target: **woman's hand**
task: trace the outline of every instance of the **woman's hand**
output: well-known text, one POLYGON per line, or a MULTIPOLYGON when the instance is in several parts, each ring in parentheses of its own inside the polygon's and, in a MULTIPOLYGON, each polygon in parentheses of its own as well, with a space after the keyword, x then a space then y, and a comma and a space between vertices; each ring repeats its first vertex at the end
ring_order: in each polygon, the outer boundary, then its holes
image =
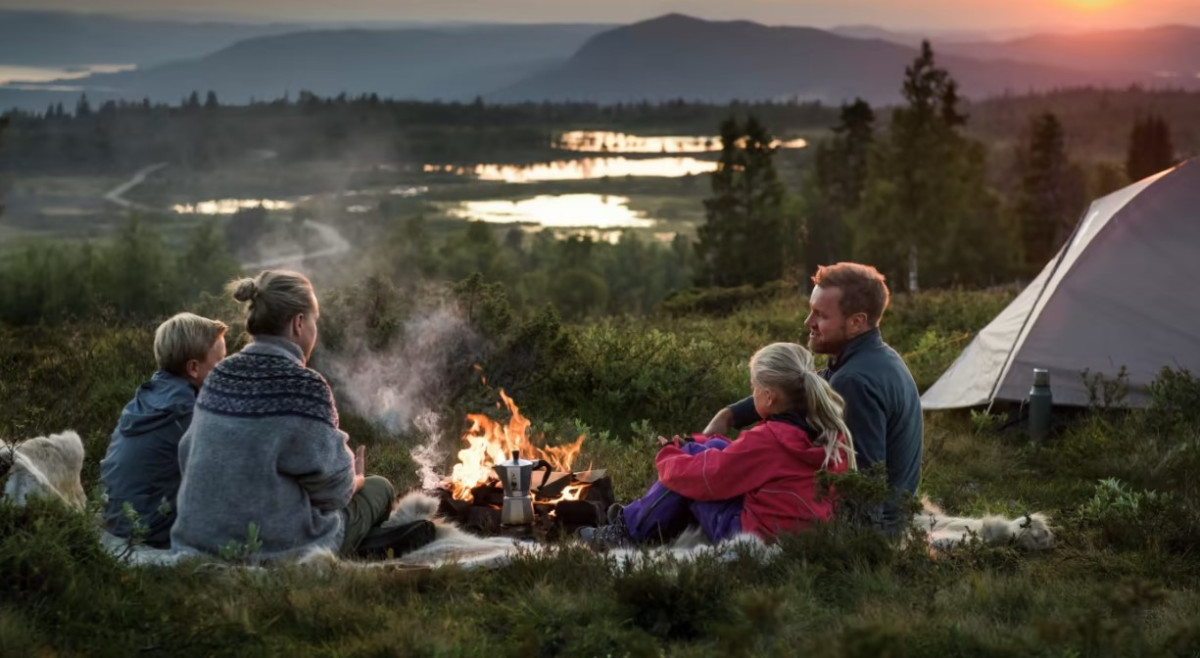
POLYGON ((679 435, 674 435, 670 440, 660 435, 657 437, 658 443, 660 447, 664 447, 669 444, 672 443, 678 447, 681 446, 684 441, 679 435))
POLYGON ((361 490, 365 482, 365 476, 356 474, 354 478, 354 482, 353 493, 356 494, 361 490))

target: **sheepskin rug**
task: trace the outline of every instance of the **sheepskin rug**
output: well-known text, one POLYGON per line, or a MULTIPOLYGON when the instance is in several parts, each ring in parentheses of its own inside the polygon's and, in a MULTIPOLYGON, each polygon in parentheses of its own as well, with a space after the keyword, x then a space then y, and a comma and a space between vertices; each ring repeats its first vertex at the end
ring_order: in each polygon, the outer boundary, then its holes
POLYGON ((76 432, 68 430, 61 433, 26 440, 14 445, 0 441, 0 464, 8 466, 8 478, 4 488, 4 496, 19 505, 24 505, 28 499, 36 497, 63 500, 73 507, 82 510, 87 502, 81 482, 84 453, 83 442, 76 432))
MULTIPOLYGON (((354 568, 382 567, 428 569, 449 565, 471 568, 494 568, 508 563, 517 555, 546 553, 556 548, 531 541, 500 537, 478 537, 437 516, 438 500, 421 492, 411 492, 399 500, 385 526, 394 526, 420 520, 430 520, 436 525, 436 540, 417 550, 387 561, 343 561, 324 550, 302 558, 301 563, 330 564, 354 568)), ((58 498, 77 509, 84 510, 87 500, 80 480, 84 456, 83 442, 77 433, 70 430, 13 444, 0 441, 0 476, 7 469, 4 497, 22 506, 32 497, 58 498)), ((1024 550, 1047 550, 1054 546, 1054 532, 1047 516, 1037 512, 1012 519, 1000 516, 964 517, 948 515, 927 499, 923 499, 923 510, 913 518, 913 526, 925 534, 932 550, 948 550, 967 542, 981 541, 987 544, 1013 543, 1024 550)), ((652 560, 689 561, 705 556, 726 559, 748 554, 769 558, 779 549, 750 534, 742 534, 714 546, 709 544, 700 529, 692 529, 667 546, 613 549, 606 552, 612 564, 618 567, 652 560)), ((102 531, 101 544, 114 555, 135 566, 168 565, 180 561, 181 555, 167 550, 132 545, 126 540, 102 531)))

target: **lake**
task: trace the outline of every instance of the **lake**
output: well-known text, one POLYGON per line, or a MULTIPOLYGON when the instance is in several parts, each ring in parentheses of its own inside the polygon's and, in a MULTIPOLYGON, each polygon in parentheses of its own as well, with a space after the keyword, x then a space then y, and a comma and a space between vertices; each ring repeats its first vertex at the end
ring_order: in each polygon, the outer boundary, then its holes
MULTIPOLYGON (((696 153, 719 152, 722 148, 720 136, 645 136, 609 131, 571 131, 562 134, 555 146, 558 149, 571 151, 640 154, 665 153, 696 153)), ((805 148, 808 144, 805 139, 795 139, 784 141, 776 139, 773 143, 773 147, 786 149, 805 148)))
POLYGON ((512 223, 531 224, 546 228, 578 228, 583 227, 595 229, 649 228, 655 225, 655 221, 646 217, 644 213, 629 208, 630 198, 622 196, 591 194, 566 194, 562 195, 544 195, 514 200, 489 200, 456 202, 448 206, 447 215, 464 219, 494 223, 512 223))
POLYGON ((525 165, 484 164, 463 166, 453 165, 425 165, 423 169, 425 173, 446 173, 488 181, 500 181, 512 183, 598 179, 608 177, 643 176, 654 177, 678 177, 710 173, 716 170, 717 163, 690 157, 636 158, 609 157, 605 158, 583 158, 525 165))
MULTIPOLYGON (((46 67, 0 64, 0 86, 15 82, 22 83, 30 83, 31 87, 39 89, 45 88, 41 83, 59 80, 72 80, 86 77, 95 73, 113 73, 137 69, 136 65, 128 64, 93 64, 63 67, 46 67)), ((23 87, 17 84, 17 88, 23 87)))
POLYGON ((258 207, 260 206, 266 210, 292 210, 295 206, 295 202, 267 199, 234 199, 230 198, 204 201, 193 204, 175 204, 170 209, 179 214, 231 215, 240 210, 258 207))

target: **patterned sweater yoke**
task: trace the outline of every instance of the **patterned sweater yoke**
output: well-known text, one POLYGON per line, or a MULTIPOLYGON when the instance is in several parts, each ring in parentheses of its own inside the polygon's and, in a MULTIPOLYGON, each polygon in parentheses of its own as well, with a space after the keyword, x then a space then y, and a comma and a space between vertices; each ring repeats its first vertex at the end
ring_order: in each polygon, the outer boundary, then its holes
POLYGON ((260 339, 236 354, 220 362, 207 377, 196 401, 196 406, 204 411, 225 416, 248 418, 295 416, 317 420, 338 429, 339 421, 331 389, 326 381, 319 373, 302 365, 297 358, 299 349, 279 345, 280 341, 267 342, 260 339))

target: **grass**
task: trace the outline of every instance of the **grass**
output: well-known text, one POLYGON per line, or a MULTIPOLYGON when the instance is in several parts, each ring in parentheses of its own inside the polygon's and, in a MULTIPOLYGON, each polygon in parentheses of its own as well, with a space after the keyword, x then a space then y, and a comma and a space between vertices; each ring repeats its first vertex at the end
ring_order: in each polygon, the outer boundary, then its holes
MULTIPOLYGON (((923 491, 953 514, 1047 512, 1056 524, 1059 542, 1053 551, 1026 555, 1009 546, 971 546, 933 557, 916 544, 903 548, 871 532, 836 524, 784 539, 775 558, 618 568, 596 553, 568 546, 491 571, 336 570, 292 567, 251 572, 199 565, 149 569, 130 568, 99 551, 91 518, 48 503, 22 509, 0 505, 0 655, 78 655, 547 656, 564 655, 695 656, 768 655, 909 656, 1194 656, 1200 643, 1200 574, 1197 487, 1190 482, 1200 459, 1196 411, 1162 406, 1200 391, 1200 382, 1187 377, 1170 380, 1150 412, 1089 411, 1070 421, 1043 447, 1030 446, 1020 429, 998 430, 961 412, 928 415, 923 491), (1105 490, 1100 478, 1118 478, 1122 488, 1105 490)), ((74 427, 86 442, 85 490, 97 483, 96 466, 121 406, 150 370, 148 327, 101 323, 93 325, 0 330, 0 437, 22 437, 74 427)), ((601 370, 607 351, 636 348, 649 327, 675 337, 658 348, 667 352, 643 363, 643 377, 669 382, 673 354, 732 354, 764 339, 794 336, 798 304, 787 300, 744 310, 722 321, 693 316, 624 321, 605 328, 567 326, 586 367, 601 370)), ((581 462, 608 468, 620 499, 635 497, 653 479, 653 436, 656 432, 655 398, 632 396, 605 421, 598 407, 586 421, 547 412, 556 406, 533 398, 523 408, 552 436, 589 432, 581 462), (628 425, 626 412, 646 420, 628 425)), ((951 336, 1006 299, 999 293, 934 293, 898 300, 888 319, 888 338, 906 356, 929 344, 928 332, 951 336)), ((371 466, 404 490, 418 485, 410 450, 417 438, 387 434, 343 406, 343 427, 369 446, 371 466)), ((702 406, 736 392, 743 383, 696 385, 702 406)), ((949 348, 926 367, 945 366, 954 354, 949 348)), ((550 382, 566 400, 570 379, 550 382)))

